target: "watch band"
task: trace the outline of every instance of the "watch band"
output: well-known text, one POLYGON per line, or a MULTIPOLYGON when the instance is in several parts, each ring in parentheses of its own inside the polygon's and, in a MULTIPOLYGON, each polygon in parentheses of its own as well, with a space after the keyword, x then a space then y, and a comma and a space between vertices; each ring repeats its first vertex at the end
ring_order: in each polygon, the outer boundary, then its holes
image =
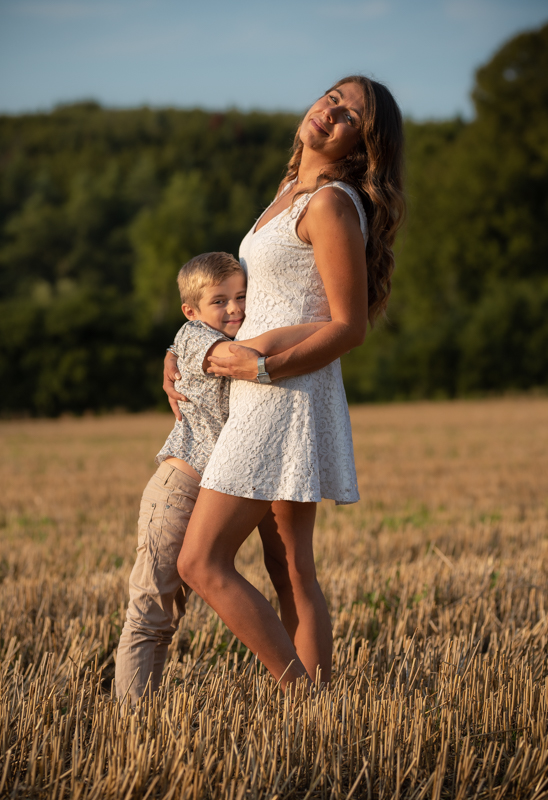
POLYGON ((271 380, 270 376, 266 369, 266 357, 261 355, 258 359, 257 370, 257 382, 264 384, 270 384, 271 380))

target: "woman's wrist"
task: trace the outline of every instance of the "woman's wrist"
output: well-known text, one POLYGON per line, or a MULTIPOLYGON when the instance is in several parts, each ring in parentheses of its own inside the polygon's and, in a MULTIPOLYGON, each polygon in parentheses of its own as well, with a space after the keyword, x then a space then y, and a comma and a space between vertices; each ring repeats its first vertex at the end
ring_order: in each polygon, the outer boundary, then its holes
POLYGON ((266 371, 270 377, 270 380, 273 381, 279 378, 284 377, 281 373, 281 362, 283 362, 283 352, 282 354, 274 355, 266 357, 265 363, 265 367, 266 371))

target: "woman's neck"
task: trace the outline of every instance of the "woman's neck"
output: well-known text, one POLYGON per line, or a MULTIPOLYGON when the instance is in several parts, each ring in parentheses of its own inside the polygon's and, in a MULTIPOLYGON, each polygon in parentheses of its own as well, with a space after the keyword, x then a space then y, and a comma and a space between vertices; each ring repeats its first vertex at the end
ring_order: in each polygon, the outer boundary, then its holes
POLYGON ((309 148, 303 148, 302 155, 297 177, 297 185, 302 184, 305 186, 315 186, 318 178, 323 169, 331 163, 325 159, 322 155, 309 148))

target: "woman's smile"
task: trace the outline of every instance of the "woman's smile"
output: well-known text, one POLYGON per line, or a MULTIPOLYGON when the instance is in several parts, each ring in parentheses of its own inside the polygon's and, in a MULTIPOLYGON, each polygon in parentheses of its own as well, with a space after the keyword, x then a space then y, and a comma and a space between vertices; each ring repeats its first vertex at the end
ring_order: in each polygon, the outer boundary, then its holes
POLYGON ((326 129, 318 119, 312 118, 311 121, 311 125, 315 128, 321 133, 325 135, 329 135, 328 131, 326 129))

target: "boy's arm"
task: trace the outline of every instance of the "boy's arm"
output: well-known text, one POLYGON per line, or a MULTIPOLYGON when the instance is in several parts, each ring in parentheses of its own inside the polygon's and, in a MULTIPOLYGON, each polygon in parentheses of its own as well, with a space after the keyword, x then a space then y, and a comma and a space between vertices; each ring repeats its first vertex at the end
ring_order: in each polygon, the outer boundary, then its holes
MULTIPOLYGON (((267 356, 281 353, 299 344, 329 323, 327 322, 307 323, 270 330, 256 337, 246 340, 239 340, 235 343, 255 350, 261 355, 267 356)), ((232 342, 224 341, 218 341, 209 349, 203 364, 204 371, 210 366, 209 357, 213 355, 221 357, 227 357, 231 355, 229 348, 232 342)))

